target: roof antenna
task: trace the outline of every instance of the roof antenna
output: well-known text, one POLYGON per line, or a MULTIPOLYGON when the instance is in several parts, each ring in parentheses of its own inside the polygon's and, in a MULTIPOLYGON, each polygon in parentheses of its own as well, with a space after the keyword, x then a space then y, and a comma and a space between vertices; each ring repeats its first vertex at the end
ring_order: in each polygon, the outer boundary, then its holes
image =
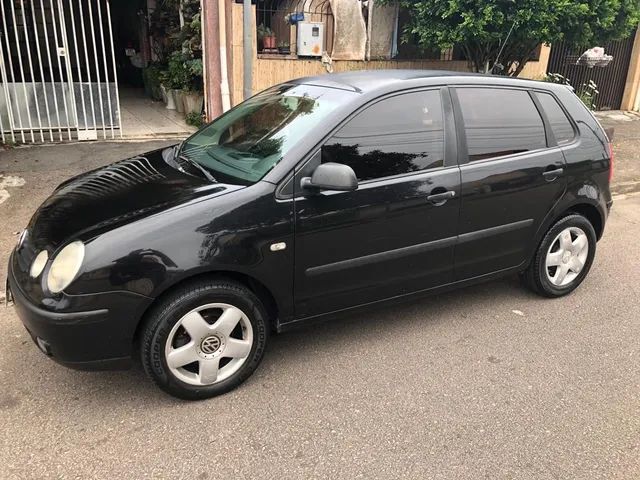
POLYGON ((499 73, 500 72, 504 70, 504 66, 499 63, 499 60, 505 46, 514 28, 518 21, 517 22, 517 18, 513 23, 507 35, 507 36, 502 44, 494 62, 494 64, 492 67, 492 74, 495 69, 497 69, 499 73))

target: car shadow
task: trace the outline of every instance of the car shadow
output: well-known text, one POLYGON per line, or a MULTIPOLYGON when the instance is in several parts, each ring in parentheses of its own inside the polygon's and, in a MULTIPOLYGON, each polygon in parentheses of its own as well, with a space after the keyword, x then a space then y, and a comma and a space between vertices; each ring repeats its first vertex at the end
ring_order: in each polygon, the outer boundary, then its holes
MULTIPOLYGON (((328 354, 337 349, 348 349, 365 341, 371 335, 391 335, 418 323, 426 329, 447 321, 445 313, 450 317, 452 311, 458 312, 470 321, 482 321, 482 317, 473 318, 474 305, 500 304, 505 301, 515 305, 534 298, 544 300, 523 288, 516 277, 509 277, 444 293, 390 305, 383 305, 342 315, 336 319, 306 325, 272 336, 262 364, 256 373, 239 388, 223 397, 228 397, 257 387, 266 381, 272 384, 271 377, 280 370, 301 362, 307 362, 315 355, 328 354)), ((185 402, 165 394, 148 379, 140 363, 136 361, 130 370, 114 372, 79 372, 63 368, 64 373, 57 372, 56 377, 64 376, 63 387, 68 388, 66 395, 76 398, 90 395, 103 408, 118 402, 144 403, 145 408, 180 404, 185 402)), ((51 369, 61 369, 61 367, 51 364, 51 369)))

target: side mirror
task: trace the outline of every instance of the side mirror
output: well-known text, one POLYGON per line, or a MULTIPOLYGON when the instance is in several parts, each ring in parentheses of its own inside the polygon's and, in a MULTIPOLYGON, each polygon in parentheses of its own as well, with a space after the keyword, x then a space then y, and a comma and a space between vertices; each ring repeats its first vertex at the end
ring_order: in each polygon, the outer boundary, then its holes
POLYGON ((301 179, 301 186, 303 190, 311 190, 315 189, 322 190, 353 191, 358 188, 358 180, 352 168, 343 164, 329 162, 319 165, 313 172, 312 177, 305 177, 301 179))

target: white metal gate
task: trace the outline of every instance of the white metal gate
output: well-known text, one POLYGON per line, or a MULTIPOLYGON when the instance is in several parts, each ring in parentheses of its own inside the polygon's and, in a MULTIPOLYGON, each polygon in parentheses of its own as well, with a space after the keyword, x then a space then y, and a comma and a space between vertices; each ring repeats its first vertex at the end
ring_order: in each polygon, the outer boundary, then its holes
POLYGON ((118 89, 109 0, 0 0, 0 79, 2 86, 0 93, 0 129, 2 142, 38 143, 71 140, 85 140, 114 138, 122 135, 118 89))

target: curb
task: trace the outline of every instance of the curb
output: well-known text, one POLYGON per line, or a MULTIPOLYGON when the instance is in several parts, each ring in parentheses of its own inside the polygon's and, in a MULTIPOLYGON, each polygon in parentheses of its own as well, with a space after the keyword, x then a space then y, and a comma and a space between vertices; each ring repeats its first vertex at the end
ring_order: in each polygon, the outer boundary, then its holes
POLYGON ((51 147, 74 145, 85 145, 109 143, 142 143, 154 141, 175 140, 183 140, 190 135, 176 134, 168 134, 170 135, 156 136, 148 136, 128 137, 109 139, 102 139, 87 141, 69 141, 49 143, 31 144, 21 144, 5 149, 0 149, 0 150, 5 152, 13 150, 34 148, 51 147))

